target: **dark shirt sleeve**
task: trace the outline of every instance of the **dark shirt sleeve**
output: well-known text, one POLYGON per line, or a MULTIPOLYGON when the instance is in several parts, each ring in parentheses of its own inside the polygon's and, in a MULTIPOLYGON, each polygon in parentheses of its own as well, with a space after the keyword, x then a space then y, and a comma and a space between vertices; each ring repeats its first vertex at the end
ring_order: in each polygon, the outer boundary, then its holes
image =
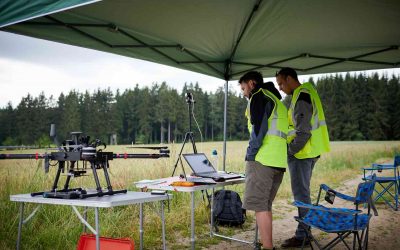
POLYGON ((303 148, 311 136, 311 131, 312 127, 310 122, 312 117, 313 111, 310 95, 307 93, 301 92, 294 108, 294 120, 293 120, 296 136, 292 142, 288 146, 288 155, 293 156, 303 148))
POLYGON ((250 105, 250 110, 252 129, 250 136, 249 145, 247 149, 246 157, 246 161, 254 161, 257 153, 262 144, 262 142, 268 130, 268 119, 272 112, 274 107, 274 103, 266 96, 262 93, 258 92, 252 97, 250 105))

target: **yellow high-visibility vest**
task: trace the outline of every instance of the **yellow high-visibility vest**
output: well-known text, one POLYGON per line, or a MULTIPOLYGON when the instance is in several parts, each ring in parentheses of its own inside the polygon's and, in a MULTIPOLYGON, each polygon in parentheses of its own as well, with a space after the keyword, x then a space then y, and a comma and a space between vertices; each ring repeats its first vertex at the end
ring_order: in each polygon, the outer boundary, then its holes
POLYGON ((288 112, 289 128, 288 137, 288 144, 295 138, 296 134, 293 121, 294 119, 294 109, 297 101, 301 92, 309 93, 313 109, 313 113, 310 122, 312 128, 311 131, 311 136, 305 145, 299 152, 294 155, 297 159, 313 158, 318 156, 325 152, 330 152, 329 137, 327 126, 321 101, 317 92, 313 85, 310 83, 304 83, 295 89, 292 98, 290 106, 288 112))
MULTIPOLYGON (((252 96, 260 91, 274 102, 274 108, 268 120, 268 130, 256 155, 255 160, 266 166, 285 168, 287 167, 287 146, 286 142, 287 138, 288 127, 287 110, 283 103, 273 94, 267 90, 261 88, 252 96)), ((250 109, 251 97, 250 99, 245 114, 248 119, 248 129, 250 134, 252 131, 252 127, 251 120, 250 109)))

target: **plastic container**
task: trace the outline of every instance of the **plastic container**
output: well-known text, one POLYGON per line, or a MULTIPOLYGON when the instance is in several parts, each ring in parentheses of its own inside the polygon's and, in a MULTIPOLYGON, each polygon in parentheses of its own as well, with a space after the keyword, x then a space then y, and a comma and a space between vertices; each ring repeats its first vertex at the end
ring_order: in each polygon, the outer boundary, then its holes
POLYGON ((211 160, 212 164, 216 170, 217 172, 218 170, 218 154, 216 149, 213 149, 212 153, 211 154, 211 160))
MULTIPOLYGON (((134 250, 134 241, 128 238, 114 238, 100 237, 100 250, 134 250)), ((91 234, 82 234, 78 242, 77 249, 78 250, 95 250, 96 248, 96 239, 95 235, 91 234)))

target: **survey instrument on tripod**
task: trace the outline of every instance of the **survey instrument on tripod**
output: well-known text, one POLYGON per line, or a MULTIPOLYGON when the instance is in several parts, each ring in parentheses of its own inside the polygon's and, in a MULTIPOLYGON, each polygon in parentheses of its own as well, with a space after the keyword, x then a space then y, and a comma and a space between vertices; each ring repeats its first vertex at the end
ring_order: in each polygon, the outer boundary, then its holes
POLYGON ((197 149, 195 143, 194 135, 192 131, 192 121, 191 116, 193 108, 193 106, 195 102, 193 96, 193 94, 187 91, 186 96, 186 102, 188 105, 189 128, 189 131, 185 133, 185 134, 182 146, 178 155, 176 163, 175 163, 173 171, 171 176, 174 176, 177 167, 179 163, 180 163, 183 173, 186 179, 186 174, 184 168, 181 157, 186 143, 189 141, 191 142, 193 150, 193 153, 197 153, 197 149))

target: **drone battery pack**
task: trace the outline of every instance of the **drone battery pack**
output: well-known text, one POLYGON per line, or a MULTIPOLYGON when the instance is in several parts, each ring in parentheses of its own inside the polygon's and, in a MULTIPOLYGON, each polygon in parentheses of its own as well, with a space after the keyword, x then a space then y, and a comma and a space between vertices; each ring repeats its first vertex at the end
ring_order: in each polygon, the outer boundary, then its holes
MULTIPOLYGON (((100 249, 103 250, 116 250, 114 249, 123 250, 134 250, 134 241, 128 238, 114 238, 100 237, 100 249)), ((81 235, 78 243, 77 250, 95 250, 96 248, 96 239, 95 235, 91 234, 84 234, 82 235, 81 235)))
POLYGON ((151 193, 153 195, 165 195, 166 193, 166 191, 162 190, 152 190, 151 193))

